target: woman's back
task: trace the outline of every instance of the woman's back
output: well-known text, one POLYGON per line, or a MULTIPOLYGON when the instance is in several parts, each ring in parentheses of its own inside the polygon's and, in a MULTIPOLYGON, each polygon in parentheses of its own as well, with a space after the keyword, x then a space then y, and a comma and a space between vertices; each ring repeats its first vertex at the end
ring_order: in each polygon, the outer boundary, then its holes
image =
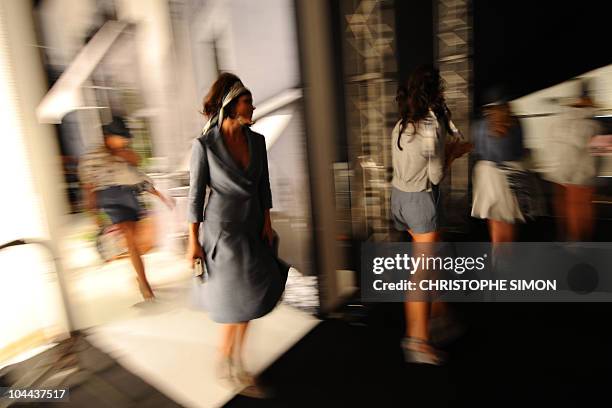
POLYGON ((514 122, 503 135, 494 135, 489 122, 485 117, 474 124, 473 140, 474 146, 474 153, 478 160, 484 160, 499 163, 506 161, 518 161, 522 159, 524 154, 523 137, 523 132, 520 124, 517 119, 514 122))
POLYGON ((443 176, 444 150, 445 137, 447 132, 443 121, 438 119, 432 111, 426 120, 418 122, 415 126, 409 123, 404 127, 400 138, 401 121, 398 122, 392 132, 392 152, 393 174, 392 185, 399 190, 407 192, 428 191, 432 184, 436 185, 440 182, 443 176), (398 147, 398 137, 400 139, 398 147))

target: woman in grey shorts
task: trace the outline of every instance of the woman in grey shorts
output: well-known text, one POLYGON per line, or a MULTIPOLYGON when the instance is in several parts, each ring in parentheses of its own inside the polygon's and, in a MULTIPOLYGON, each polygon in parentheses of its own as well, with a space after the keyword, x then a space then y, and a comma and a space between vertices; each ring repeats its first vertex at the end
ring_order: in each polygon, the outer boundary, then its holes
MULTIPOLYGON (((469 144, 459 142, 459 133, 450 119, 450 112, 445 103, 444 96, 444 86, 437 69, 430 66, 423 66, 416 69, 405 85, 398 89, 397 99, 400 117, 392 133, 392 154, 393 172, 391 202, 392 219, 396 229, 409 232, 415 244, 435 242, 439 240, 439 196, 437 187, 453 159, 469 151, 469 144)), ((428 326, 431 306, 426 302, 407 301, 405 305, 407 328, 406 336, 402 344, 407 362, 441 364, 441 354, 429 344, 428 326)))
POLYGON ((138 244, 138 236, 139 232, 137 225, 142 210, 137 197, 139 193, 146 191, 156 196, 171 210, 174 206, 174 201, 164 195, 155 188, 151 179, 138 169, 140 158, 129 146, 129 141, 132 136, 123 119, 119 117, 113 117, 112 121, 101 128, 104 136, 104 144, 88 152, 80 158, 79 169, 79 175, 85 195, 87 207, 93 212, 104 211, 114 225, 119 227, 125 239, 132 264, 137 275, 137 281, 140 292, 146 301, 152 301, 155 297, 146 275, 141 250, 138 244))

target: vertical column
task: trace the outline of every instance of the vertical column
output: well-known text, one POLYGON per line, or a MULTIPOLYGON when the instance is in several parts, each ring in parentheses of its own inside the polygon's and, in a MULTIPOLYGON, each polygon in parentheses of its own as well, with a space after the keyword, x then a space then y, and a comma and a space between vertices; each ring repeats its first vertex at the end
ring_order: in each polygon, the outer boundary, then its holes
MULTIPOLYGON (((0 204, 0 241, 28 238, 45 241, 54 254, 61 254, 62 227, 63 217, 67 212, 67 205, 62 186, 60 154, 56 136, 51 126, 39 124, 35 115, 35 109, 46 91, 46 83, 38 50, 33 46, 36 42, 32 17, 32 4, 28 1, 0 0, 0 102, 0 113, 3 125, 3 146, 1 163, 3 198, 0 204)), ((35 246, 28 246, 26 251, 31 251, 31 258, 40 260, 39 264, 33 266, 30 257, 23 257, 0 268, 6 275, 2 277, 5 287, 10 287, 11 278, 17 288, 18 280, 29 274, 32 293, 16 293, 10 293, 45 312, 44 326, 54 325, 64 330, 73 328, 61 259, 56 259, 55 265, 48 266, 54 262, 47 255, 37 257, 35 246), (50 279, 44 284, 58 280, 61 297, 50 289, 51 284, 42 287, 41 276, 34 277, 29 267, 56 272, 48 275, 50 279), (40 288, 40 293, 36 294, 35 288, 40 288)), ((15 303, 3 297, 9 304, 1 303, 4 308, 14 308, 17 314, 23 311, 15 303)))
POLYGON ((342 0, 340 4, 341 23, 343 30, 343 50, 344 54, 343 67, 345 90, 346 115, 351 165, 354 170, 354 180, 351 184, 352 193, 353 233, 356 239, 385 239, 389 231, 389 209, 391 166, 390 134, 395 122, 396 112, 394 99, 397 86, 396 77, 397 69, 394 50, 395 46, 395 18, 393 2, 382 0, 342 0))
MULTIPOLYGON (((448 106, 452 112, 454 122, 467 138, 469 134, 471 108, 472 40, 472 27, 469 0, 437 0, 434 26, 436 41, 436 60, 442 76, 446 83, 446 98, 448 106)), ((452 167, 450 174, 443 187, 445 200, 444 205, 448 216, 446 222, 452 226, 458 226, 464 223, 462 217, 470 203, 468 195, 469 174, 468 155, 456 160, 452 167)))
POLYGON ((337 239, 336 215, 334 201, 333 166, 336 156, 335 136, 339 130, 334 91, 332 56, 331 49, 332 40, 329 13, 329 3, 325 0, 296 0, 296 9, 301 68, 304 87, 304 101, 307 153, 309 170, 313 226, 313 237, 316 268, 319 273, 321 309, 323 313, 333 310, 341 300, 337 269, 340 262, 337 239))

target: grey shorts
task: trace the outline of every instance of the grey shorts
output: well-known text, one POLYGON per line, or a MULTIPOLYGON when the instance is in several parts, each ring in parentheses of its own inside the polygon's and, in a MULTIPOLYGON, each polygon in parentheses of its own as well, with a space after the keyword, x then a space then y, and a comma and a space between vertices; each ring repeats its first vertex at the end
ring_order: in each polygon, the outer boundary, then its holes
POLYGON ((136 190, 130 186, 113 186, 96 192, 98 208, 104 211, 111 219, 112 224, 116 224, 128 221, 139 221, 142 208, 138 200, 138 194, 136 190))
POLYGON ((438 208, 439 199, 436 192, 405 192, 396 188, 392 188, 391 197, 391 210, 394 227, 398 230, 403 231, 410 230, 415 233, 419 234, 433 232, 438 230, 439 213, 438 208))

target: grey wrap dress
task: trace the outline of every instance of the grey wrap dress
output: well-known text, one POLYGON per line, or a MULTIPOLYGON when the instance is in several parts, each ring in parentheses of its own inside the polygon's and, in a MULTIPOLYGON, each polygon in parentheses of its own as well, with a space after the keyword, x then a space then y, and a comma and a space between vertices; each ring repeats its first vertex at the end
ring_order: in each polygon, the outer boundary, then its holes
POLYGON ((203 286, 203 298, 210 317, 216 322, 225 323, 244 322, 264 316, 274 308, 283 293, 287 277, 289 266, 277 257, 273 250, 261 237, 264 223, 264 211, 272 207, 265 137, 245 127, 250 160, 247 168, 243 169, 233 160, 217 125, 193 142, 190 171, 189 222, 203 222, 200 232, 200 241, 205 254, 205 263, 208 273, 208 281, 203 286), (211 189, 206 205, 204 205, 207 186, 211 189))

